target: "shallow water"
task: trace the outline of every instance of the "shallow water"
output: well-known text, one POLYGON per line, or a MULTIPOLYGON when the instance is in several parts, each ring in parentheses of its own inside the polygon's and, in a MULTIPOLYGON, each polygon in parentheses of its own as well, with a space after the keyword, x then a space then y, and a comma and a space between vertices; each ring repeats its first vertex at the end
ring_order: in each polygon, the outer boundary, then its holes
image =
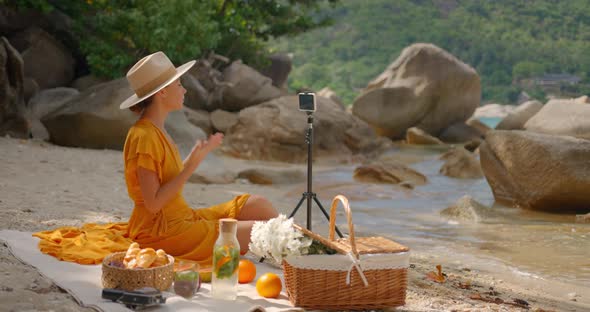
POLYGON ((493 129, 500 123, 503 118, 501 117, 481 117, 478 119, 489 127, 493 129))
MULTIPOLYGON (((556 279, 590 287, 590 224, 575 224, 575 215, 560 215, 543 213, 502 206, 494 203, 492 192, 485 179, 452 179, 438 173, 443 161, 437 160, 443 151, 440 147, 433 148, 401 147, 389 153, 390 157, 401 160, 428 177, 429 182, 410 191, 394 185, 358 183, 353 180, 352 175, 355 166, 345 166, 313 173, 313 188, 325 209, 329 210, 330 200, 339 193, 348 197, 351 203, 355 228, 358 233, 371 233, 390 237, 418 252, 437 258, 442 262, 457 262, 471 268, 476 267, 493 271, 500 268, 508 272, 525 276, 550 280, 556 279), (491 209, 477 224, 464 224, 440 216, 440 211, 453 204, 464 195, 468 195, 491 209)), ((314 203, 312 210, 314 228, 325 228, 327 222, 314 203)), ((299 186, 288 194, 295 206, 304 186, 299 186)), ((305 202, 296 214, 297 221, 305 224, 306 207, 305 202)), ((344 210, 340 208, 338 215, 338 224, 345 226, 344 210)))

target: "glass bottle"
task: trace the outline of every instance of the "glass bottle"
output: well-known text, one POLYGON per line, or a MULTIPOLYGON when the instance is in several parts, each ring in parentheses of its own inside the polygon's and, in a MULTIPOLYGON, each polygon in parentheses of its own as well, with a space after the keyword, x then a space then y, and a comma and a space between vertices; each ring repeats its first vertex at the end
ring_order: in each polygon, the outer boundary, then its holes
POLYGON ((237 230, 237 220, 226 218, 219 220, 219 234, 214 246, 213 253, 213 270, 211 286, 212 292, 212 297, 218 299, 231 300, 235 300, 237 296, 238 274, 240 247, 236 236, 237 230))

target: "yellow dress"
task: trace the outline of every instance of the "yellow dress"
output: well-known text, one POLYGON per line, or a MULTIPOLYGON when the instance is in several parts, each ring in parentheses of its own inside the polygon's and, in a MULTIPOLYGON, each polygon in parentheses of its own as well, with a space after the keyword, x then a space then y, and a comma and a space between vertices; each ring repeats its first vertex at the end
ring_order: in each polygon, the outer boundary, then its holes
POLYGON ((141 248, 151 247, 155 249, 163 249, 169 254, 181 259, 188 259, 196 261, 205 266, 211 265, 212 249, 218 233, 218 218, 236 218, 249 196, 248 194, 241 195, 228 202, 204 209, 191 209, 182 195, 182 188, 176 195, 161 211, 154 215, 145 208, 137 176, 137 168, 141 167, 156 172, 161 185, 165 184, 179 174, 183 168, 183 163, 177 149, 156 126, 146 119, 140 119, 128 132, 123 154, 125 163, 125 176, 128 192, 135 205, 128 223, 115 223, 103 225, 87 224, 81 228, 65 227, 33 234, 42 239, 39 244, 40 250, 63 260, 86 264, 99 263, 103 257, 113 252, 126 250, 131 241, 138 242, 141 248))

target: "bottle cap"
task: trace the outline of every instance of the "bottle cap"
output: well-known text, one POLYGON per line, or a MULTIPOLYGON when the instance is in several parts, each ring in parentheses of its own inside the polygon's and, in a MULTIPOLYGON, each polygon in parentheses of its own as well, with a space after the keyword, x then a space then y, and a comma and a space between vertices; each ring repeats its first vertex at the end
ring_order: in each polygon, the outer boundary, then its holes
POLYGON ((236 233, 237 229, 237 221, 236 219, 228 218, 221 218, 223 219, 219 219, 219 226, 220 232, 225 233, 236 233))

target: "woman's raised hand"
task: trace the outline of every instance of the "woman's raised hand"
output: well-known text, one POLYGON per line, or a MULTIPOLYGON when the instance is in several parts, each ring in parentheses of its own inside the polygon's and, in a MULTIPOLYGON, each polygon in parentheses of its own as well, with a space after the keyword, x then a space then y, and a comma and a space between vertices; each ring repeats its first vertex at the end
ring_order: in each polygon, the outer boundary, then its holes
POLYGON ((208 141, 206 141, 206 145, 208 150, 211 151, 218 147, 222 142, 224 136, 223 133, 219 133, 219 132, 210 136, 208 141))
POLYGON ((203 140, 198 140, 192 149, 185 162, 185 165, 193 166, 193 171, 206 156, 210 152, 216 148, 222 143, 223 137, 223 133, 215 133, 209 137, 209 140, 201 141, 203 140))

